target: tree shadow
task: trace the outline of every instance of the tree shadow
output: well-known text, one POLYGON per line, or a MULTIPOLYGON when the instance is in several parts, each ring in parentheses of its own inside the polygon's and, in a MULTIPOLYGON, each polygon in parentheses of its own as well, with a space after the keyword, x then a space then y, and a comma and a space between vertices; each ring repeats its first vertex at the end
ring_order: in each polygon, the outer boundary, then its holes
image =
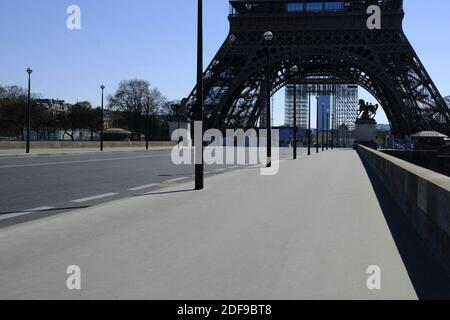
POLYGON ((402 210, 372 168, 360 157, 370 180, 378 200, 391 233, 404 263, 417 295, 422 300, 450 300, 450 276, 415 230, 413 226, 402 212, 402 210))

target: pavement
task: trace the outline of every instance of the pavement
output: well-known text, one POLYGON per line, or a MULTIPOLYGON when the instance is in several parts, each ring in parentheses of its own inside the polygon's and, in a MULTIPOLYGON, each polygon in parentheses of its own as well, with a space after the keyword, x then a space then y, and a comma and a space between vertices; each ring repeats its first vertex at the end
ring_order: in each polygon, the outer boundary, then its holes
MULTIPOLYGON (((249 167, 209 177, 204 191, 192 191, 193 184, 189 182, 90 207, 7 227, 0 230, 0 299, 369 299, 408 299, 427 298, 423 286, 446 285, 447 278, 432 278, 441 271, 438 267, 418 270, 409 257, 414 253, 416 261, 434 261, 410 230, 394 230, 387 215, 399 216, 386 194, 382 194, 383 208, 370 176, 356 153, 349 150, 336 150, 309 157, 303 156, 297 161, 281 160, 279 175, 262 177, 257 168, 249 167), (75 264, 81 268, 81 290, 67 290, 67 267, 75 264), (381 271, 381 290, 368 290, 368 266, 378 266, 381 271), (405 237, 415 247, 408 251, 398 243, 399 235, 405 237), (418 283, 415 271, 422 275, 429 274, 427 281, 418 283)), ((401 220, 397 225, 408 228, 401 220)))

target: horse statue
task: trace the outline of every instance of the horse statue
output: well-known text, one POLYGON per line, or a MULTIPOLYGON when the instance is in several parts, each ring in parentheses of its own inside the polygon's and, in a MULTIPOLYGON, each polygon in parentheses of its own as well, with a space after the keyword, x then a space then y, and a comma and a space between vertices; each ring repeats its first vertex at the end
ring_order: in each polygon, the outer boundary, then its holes
POLYGON ((378 104, 374 105, 370 103, 366 103, 365 100, 361 99, 359 102, 359 119, 365 119, 369 120, 374 119, 374 118, 379 107, 379 105, 378 104))

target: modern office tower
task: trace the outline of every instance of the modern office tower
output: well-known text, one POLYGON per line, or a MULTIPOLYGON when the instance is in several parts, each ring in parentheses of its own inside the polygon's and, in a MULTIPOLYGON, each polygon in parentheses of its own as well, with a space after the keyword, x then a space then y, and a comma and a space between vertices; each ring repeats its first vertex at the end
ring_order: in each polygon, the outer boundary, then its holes
MULTIPOLYGON (((317 107, 317 102, 316 97, 319 97, 318 113, 319 111, 319 129, 322 129, 322 104, 324 104, 324 114, 326 119, 327 111, 329 112, 329 122, 324 128, 333 129, 337 130, 341 127, 348 131, 354 130, 356 120, 358 112, 358 85, 349 84, 316 84, 312 85, 302 84, 297 84, 297 126, 300 128, 308 128, 308 87, 311 91, 311 107, 314 111, 317 107)), ((293 97, 294 89, 292 83, 285 86, 285 126, 293 127, 293 112, 294 108, 293 97)), ((315 128, 316 120, 312 118, 312 126, 315 128)))
POLYGON ((331 96, 329 95, 322 95, 317 97, 318 119, 319 119, 318 124, 319 122, 319 130, 327 130, 331 129, 331 116, 332 118, 331 109, 331 96))
MULTIPOLYGON (((303 85, 297 85, 296 88, 297 93, 296 97, 297 113, 297 127, 306 129, 308 126, 308 91, 307 86, 303 85)), ((294 127, 294 85, 288 84, 285 88, 285 126, 290 127, 294 127)))
POLYGON ((357 118, 358 114, 358 85, 334 85, 333 102, 333 108, 334 120, 333 127, 337 129, 341 127, 345 127, 350 131, 354 130, 355 126, 355 122, 357 118))

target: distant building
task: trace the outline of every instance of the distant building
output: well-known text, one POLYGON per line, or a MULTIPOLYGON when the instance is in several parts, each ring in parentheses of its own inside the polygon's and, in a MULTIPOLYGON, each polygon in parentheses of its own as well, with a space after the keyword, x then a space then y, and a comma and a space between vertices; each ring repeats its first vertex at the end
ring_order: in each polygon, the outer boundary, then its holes
POLYGON ((446 144, 446 140, 449 137, 436 131, 422 131, 411 136, 415 151, 416 150, 436 150, 442 148, 446 144))
MULTIPOLYGON (((296 98, 297 120, 297 128, 308 128, 308 90, 307 86, 303 85, 296 85, 296 98)), ((285 88, 285 127, 294 127, 294 84, 288 84, 285 88)))
POLYGON ((358 104, 359 100, 358 95, 358 86, 354 84, 344 85, 343 84, 334 86, 333 95, 333 127, 336 128, 343 127, 347 127, 351 131, 355 129, 355 122, 358 116, 358 104))
MULTIPOLYGON (((314 111, 317 107, 316 100, 312 97, 319 96, 319 128, 322 129, 322 109, 321 107, 324 103, 325 129, 333 127, 336 131, 340 128, 345 128, 350 131, 354 130, 356 120, 358 111, 358 86, 354 84, 318 84, 312 85, 302 84, 298 84, 296 89, 297 111, 297 127, 302 128, 308 128, 308 123, 309 91, 310 89, 312 98, 311 107, 314 111), (326 121, 327 112, 329 112, 329 122, 326 121)), ((294 84, 287 84, 285 88, 285 126, 292 127, 294 123, 293 119, 294 103, 294 84)), ((311 119, 313 128, 315 127, 316 119, 311 119)))
MULTIPOLYGON (((282 147, 291 147, 293 144, 294 137, 293 136, 293 127, 288 127, 284 126, 286 127, 277 127, 273 129, 279 129, 279 146, 282 147)), ((297 136, 298 146, 302 147, 307 145, 307 138, 308 132, 306 128, 298 128, 297 132, 297 136)))
POLYGON ((66 101, 62 100, 50 99, 37 99, 33 101, 35 101, 36 105, 46 108, 50 113, 53 117, 55 117, 59 114, 68 112, 70 106, 71 105, 64 102, 66 101))
POLYGON ((330 129, 331 119, 332 114, 331 113, 331 97, 332 96, 328 95, 317 96, 318 102, 318 120, 319 118, 318 125, 318 129, 321 130, 328 130, 330 129))

